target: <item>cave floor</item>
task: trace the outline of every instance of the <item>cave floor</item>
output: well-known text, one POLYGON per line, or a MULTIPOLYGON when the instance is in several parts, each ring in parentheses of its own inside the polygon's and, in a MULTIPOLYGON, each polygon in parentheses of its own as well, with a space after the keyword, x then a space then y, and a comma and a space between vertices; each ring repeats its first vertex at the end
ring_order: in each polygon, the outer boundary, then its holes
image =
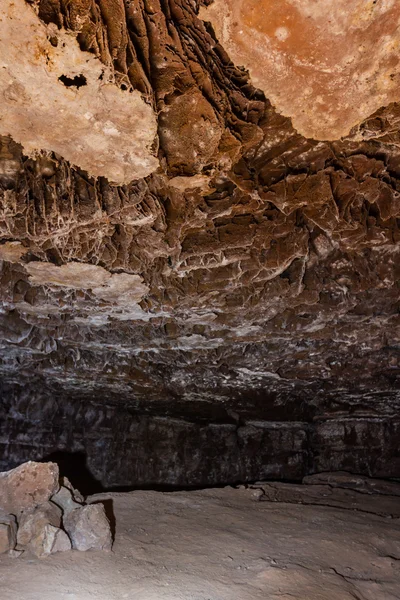
MULTIPOLYGON (((147 491, 104 494, 91 497, 91 501, 107 499, 108 508, 112 507, 116 524, 114 549, 112 553, 94 552, 80 553, 76 551, 56 554, 41 560, 25 555, 17 559, 4 556, 0 557, 0 600, 179 600, 245 600, 249 599, 286 600, 393 600, 400 598, 400 518, 375 514, 376 498, 363 495, 362 509, 357 510, 311 505, 257 501, 257 490, 225 488, 198 491, 166 493, 147 491)), ((392 500, 394 516, 399 514, 400 497, 384 497, 385 507, 392 500)))

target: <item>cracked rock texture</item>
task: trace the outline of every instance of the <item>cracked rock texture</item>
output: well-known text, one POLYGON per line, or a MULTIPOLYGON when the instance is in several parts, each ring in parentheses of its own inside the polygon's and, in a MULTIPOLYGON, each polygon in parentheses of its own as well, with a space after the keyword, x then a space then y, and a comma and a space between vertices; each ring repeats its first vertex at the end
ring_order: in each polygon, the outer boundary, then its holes
MULTIPOLYGON (((238 58, 232 39, 227 40, 210 15, 215 9, 190 0, 76 0, 39 0, 31 6, 19 0, 11 6, 17 20, 11 23, 4 3, 0 32, 13 36, 18 19, 29 19, 29 44, 18 53, 23 69, 0 58, 19 78, 29 73, 28 100, 17 85, 11 97, 1 88, 0 126, 2 134, 0 146, 0 469, 8 469, 25 460, 47 458, 56 452, 86 458, 86 466, 100 483, 109 486, 156 484, 193 485, 272 478, 298 479, 318 471, 343 469, 377 477, 400 477, 399 418, 400 113, 394 45, 399 12, 398 3, 348 3, 335 3, 327 35, 349 40, 349 52, 356 51, 360 35, 366 48, 345 68, 341 85, 329 75, 329 87, 317 61, 333 61, 317 53, 337 47, 318 37, 327 2, 300 3, 311 30, 306 47, 281 31, 273 42, 293 52, 316 52, 310 73, 290 76, 293 87, 316 76, 312 95, 299 97, 293 109, 304 109, 309 129, 300 127, 270 89, 256 78, 251 63, 238 58), (47 61, 33 52, 40 37, 55 66, 40 102, 60 101, 66 115, 46 104, 49 126, 28 127, 31 142, 13 129, 39 113, 34 99, 47 61), (102 141, 101 149, 80 127, 92 92, 106 111, 99 116, 100 129, 89 119, 87 124, 102 141), (342 83, 352 98, 350 114, 327 89, 332 85, 343 100, 342 83), (321 110, 341 128, 322 135, 321 110), (122 133, 117 138, 103 128, 105 115, 122 133), (76 69, 60 74, 73 51, 76 69), (357 74, 365 79, 355 96, 351 88, 357 74), (85 136, 82 148, 74 136, 75 125, 85 136), (365 63, 381 75, 366 78, 365 63), (316 94, 320 85, 326 94, 321 105, 316 94), (136 165, 141 159, 148 161, 144 173, 136 165), (106 79, 90 79, 104 68, 106 79)), ((259 4, 243 2, 236 3, 252 28, 255 22, 278 28, 296 27, 293 2, 259 4)), ((270 31, 257 32, 269 46, 270 31)), ((338 70, 347 58, 339 55, 338 70)))

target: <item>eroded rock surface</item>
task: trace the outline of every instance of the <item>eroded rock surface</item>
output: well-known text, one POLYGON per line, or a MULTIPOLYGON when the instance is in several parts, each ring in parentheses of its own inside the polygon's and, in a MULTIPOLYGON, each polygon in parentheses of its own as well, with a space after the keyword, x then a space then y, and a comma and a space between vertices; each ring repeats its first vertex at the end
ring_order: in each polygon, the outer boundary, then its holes
POLYGON ((36 538, 39 538, 43 536, 46 525, 50 525, 54 527, 58 527, 61 525, 62 511, 59 507, 49 501, 41 503, 30 510, 25 510, 19 519, 18 526, 17 541, 20 546, 27 546, 32 542, 33 547, 37 546, 36 538))
POLYGON ((202 17, 212 22, 219 40, 236 63, 249 69, 254 84, 263 90, 279 112, 291 118, 294 126, 301 134, 314 139, 333 140, 349 134, 351 129, 379 108, 400 99, 400 63, 398 58, 400 10, 396 0, 382 2, 358 0, 243 0, 216 0, 200 13, 202 17))
POLYGON ((8 555, 15 558, 26 552, 38 558, 43 558, 55 553, 67 551, 73 548, 82 551, 93 549, 100 550, 111 550, 113 540, 109 521, 106 515, 104 505, 100 503, 86 505, 78 491, 72 487, 68 479, 64 477, 60 481, 68 486, 58 485, 58 467, 52 463, 37 463, 29 462, 9 472, 0 473, 0 554, 8 553, 8 555), (49 485, 49 475, 56 475, 57 483, 49 485), (82 503, 75 502, 74 498, 80 498, 82 503))
MULTIPOLYGON (((0 82, 1 109, 0 118, 0 133, 12 136, 14 140, 22 144, 25 154, 33 156, 42 150, 56 152, 71 163, 87 171, 93 176, 103 176, 118 184, 128 183, 134 179, 146 176, 158 168, 158 162, 151 152, 156 136, 156 120, 152 107, 146 104, 137 90, 124 91, 117 85, 112 71, 98 59, 80 49, 74 35, 55 27, 46 26, 38 17, 31 6, 23 0, 3 0, 0 12, 0 55, 1 59, 0 82)), ((54 170, 54 161, 49 159, 44 171, 49 177, 54 170)))
MULTIPOLYGON (((119 97, 139 98, 157 117, 159 171, 118 187, 114 176, 94 178, 56 147, 33 159, 10 136, 0 138, 0 391, 0 468, 7 469, 29 458, 41 459, 58 452, 84 456, 94 477, 105 486, 154 484, 197 485, 273 477, 297 480, 320 470, 346 470, 382 477, 399 477, 399 395, 400 110, 395 102, 379 109, 393 97, 398 75, 385 86, 387 69, 394 61, 390 44, 395 41, 396 5, 391 2, 373 4, 352 2, 333 4, 331 23, 324 28, 330 43, 319 41, 318 51, 334 48, 346 34, 350 53, 363 36, 374 42, 363 51, 371 69, 381 65, 382 82, 372 81, 367 105, 355 94, 350 110, 364 110, 354 117, 329 115, 344 127, 357 126, 341 141, 319 142, 303 137, 260 90, 256 89, 221 36, 204 23, 213 7, 197 16, 200 3, 187 0, 74 2, 40 0, 28 14, 39 30, 68 38, 79 58, 89 56, 88 68, 109 70, 119 97)), ((295 3, 264 3, 265 18, 257 21, 253 9, 244 15, 252 26, 276 27, 284 8, 291 20, 295 3)), ((307 38, 312 45, 322 26, 317 2, 310 16, 304 12, 311 3, 298 3, 314 31, 307 38)), ((349 93, 365 66, 356 59, 346 69, 349 93)), ((318 104, 313 96, 303 104, 319 119, 318 104)), ((72 91, 59 82, 63 94, 82 94, 88 86, 72 91)), ((65 60, 61 46, 52 46, 56 55, 65 60)), ((294 44, 291 36, 274 44, 294 44)), ((343 68, 343 55, 338 52, 338 69, 343 68)), ((107 104, 113 116, 119 107, 107 104)), ((315 71, 323 58, 315 56, 315 71)))
POLYGON ((0 554, 9 553, 9 554, 13 552, 17 541, 17 529, 16 520, 14 516, 6 513, 0 508, 0 554))

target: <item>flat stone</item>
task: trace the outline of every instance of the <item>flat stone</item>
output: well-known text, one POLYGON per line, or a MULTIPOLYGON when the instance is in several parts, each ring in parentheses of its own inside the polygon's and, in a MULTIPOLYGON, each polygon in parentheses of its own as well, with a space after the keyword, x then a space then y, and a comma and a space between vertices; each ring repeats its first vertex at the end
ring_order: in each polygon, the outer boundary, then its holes
POLYGON ((60 507, 48 501, 43 504, 27 511, 22 514, 19 520, 19 526, 17 536, 18 546, 27 546, 31 541, 39 536, 47 525, 51 525, 58 528, 61 524, 62 511, 60 507))
POLYGON ((72 494, 71 490, 66 487, 61 486, 57 493, 51 498, 51 502, 52 502, 62 509, 64 515, 70 512, 75 509, 80 508, 82 505, 74 500, 73 494, 72 494))
POLYGON ((63 525, 71 540, 73 548, 82 551, 93 549, 96 550, 111 550, 112 544, 112 539, 109 520, 108 522, 103 504, 99 503, 81 507, 70 512, 65 516, 63 525))
POLYGON ((8 515, 0 512, 0 554, 12 552, 14 550, 16 543, 16 538, 17 528, 15 518, 13 515, 8 515))
POLYGON ((381 516, 400 519, 400 508, 399 497, 387 495, 360 493, 357 489, 334 487, 326 485, 312 485, 290 484, 279 482, 264 482, 253 485, 263 491, 259 498, 260 502, 278 502, 292 504, 299 504, 328 506, 333 508, 348 509, 381 516))
POLYGON ((71 543, 66 533, 61 529, 50 524, 46 524, 40 533, 33 539, 31 541, 29 545, 29 549, 33 554, 39 558, 41 558, 60 551, 67 551, 71 549, 71 543))
POLYGON ((360 493, 388 495, 393 496, 400 496, 400 485, 399 483, 376 479, 341 471, 336 472, 326 472, 308 476, 303 478, 303 484, 310 485, 325 485, 337 488, 353 489, 360 493))
POLYGON ((57 464, 51 462, 47 463, 41 463, 29 461, 9 471, 0 473, 0 508, 6 512, 18 515, 21 512, 32 508, 48 501, 50 497, 56 493, 59 487, 59 470, 57 464))

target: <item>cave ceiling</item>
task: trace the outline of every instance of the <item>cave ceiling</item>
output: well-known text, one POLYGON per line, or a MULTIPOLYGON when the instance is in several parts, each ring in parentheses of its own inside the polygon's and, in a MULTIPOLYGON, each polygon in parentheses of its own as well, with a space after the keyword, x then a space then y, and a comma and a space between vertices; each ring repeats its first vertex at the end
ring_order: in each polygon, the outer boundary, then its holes
POLYGON ((39 393, 118 403, 161 414, 211 419, 309 419, 329 414, 376 418, 399 416, 400 133, 400 9, 397 1, 326 0, 322 1, 185 0, 2 0, 0 8, 0 369, 2 391, 22 383, 39 393))

